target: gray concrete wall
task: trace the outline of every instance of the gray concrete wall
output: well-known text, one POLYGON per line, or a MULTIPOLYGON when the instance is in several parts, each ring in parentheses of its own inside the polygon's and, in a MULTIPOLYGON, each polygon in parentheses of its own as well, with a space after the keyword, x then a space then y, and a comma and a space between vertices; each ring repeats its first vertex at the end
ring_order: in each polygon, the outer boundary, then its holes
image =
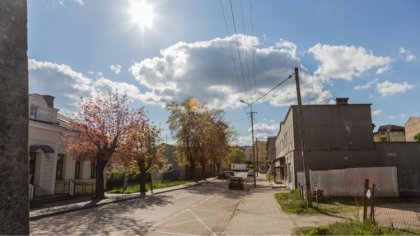
POLYGON ((375 158, 381 161, 382 166, 397 166, 398 176, 398 183, 401 196, 406 196, 413 195, 420 196, 420 143, 376 143, 376 153, 375 158))
MULTIPOLYGON (((374 148, 372 129, 371 111, 370 104, 351 104, 347 105, 323 105, 303 106, 305 141, 306 150, 373 150, 374 148)), ((298 142, 300 137, 299 134, 299 130, 297 128, 295 137, 298 142)), ((293 109, 296 114, 294 123, 298 124, 296 109, 293 109)), ((300 149, 300 145, 296 145, 296 149, 300 149)))
POLYGON ((1 0, 0 5, 0 104, 2 112, 0 116, 0 211, 0 235, 21 234, 29 234, 29 200, 28 185, 29 181, 28 176, 28 73, 27 50, 27 4, 26 0, 1 0))

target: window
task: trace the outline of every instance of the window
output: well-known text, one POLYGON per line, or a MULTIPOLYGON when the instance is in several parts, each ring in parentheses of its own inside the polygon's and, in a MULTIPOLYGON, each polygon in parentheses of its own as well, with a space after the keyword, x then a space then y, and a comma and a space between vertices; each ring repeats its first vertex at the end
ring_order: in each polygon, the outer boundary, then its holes
POLYGON ((29 157, 30 157, 29 162, 29 168, 30 180, 30 184, 34 184, 34 180, 36 159, 36 152, 30 152, 29 157))
POLYGON ((32 106, 31 104, 29 114, 29 119, 36 120, 37 114, 37 108, 36 106, 32 106))
POLYGON ((63 167, 64 159, 65 155, 63 154, 58 154, 57 157, 56 175, 56 179, 59 180, 63 179, 63 167))
POLYGON ((94 161, 92 162, 91 163, 91 176, 89 177, 93 178, 96 178, 96 162, 94 161))
POLYGON ((81 161, 79 160, 77 160, 75 166, 75 177, 73 178, 78 179, 80 179, 81 175, 80 177, 81 167, 81 161))

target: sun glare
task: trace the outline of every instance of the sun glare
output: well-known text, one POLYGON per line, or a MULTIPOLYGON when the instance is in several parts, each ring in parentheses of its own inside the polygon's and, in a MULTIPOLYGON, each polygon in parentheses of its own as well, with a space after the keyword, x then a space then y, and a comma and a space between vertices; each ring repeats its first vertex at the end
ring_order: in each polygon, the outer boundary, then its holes
POLYGON ((131 1, 130 2, 130 7, 129 11, 131 18, 132 22, 137 25, 143 30, 147 28, 149 29, 153 28, 153 24, 155 19, 154 9, 152 5, 149 4, 144 1, 133 0, 131 1))

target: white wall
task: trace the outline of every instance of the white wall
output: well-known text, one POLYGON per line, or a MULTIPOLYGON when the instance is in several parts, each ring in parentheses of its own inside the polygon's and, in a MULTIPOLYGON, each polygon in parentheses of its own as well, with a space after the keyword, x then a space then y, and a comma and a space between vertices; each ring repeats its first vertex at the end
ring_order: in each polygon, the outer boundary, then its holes
MULTIPOLYGON (((365 179, 369 179, 369 186, 376 185, 375 196, 380 197, 398 197, 399 195, 397 173, 397 167, 378 167, 356 168, 341 169, 322 171, 310 171, 311 177, 311 187, 314 192, 314 183, 317 183, 319 189, 323 190, 324 196, 364 196, 364 185, 365 179)), ((303 172, 299 172, 298 175, 299 183, 304 186, 304 178, 303 172)))

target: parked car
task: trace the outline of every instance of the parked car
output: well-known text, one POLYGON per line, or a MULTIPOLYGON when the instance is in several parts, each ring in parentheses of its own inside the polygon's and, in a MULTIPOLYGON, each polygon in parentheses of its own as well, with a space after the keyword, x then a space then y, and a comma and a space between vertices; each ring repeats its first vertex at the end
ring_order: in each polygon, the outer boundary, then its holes
POLYGON ((244 189, 243 181, 242 177, 238 177, 234 176, 229 178, 229 189, 233 189, 242 190, 244 189))
POLYGON ((255 175, 254 171, 250 171, 247 173, 247 177, 254 177, 255 175))
POLYGON ((231 176, 229 172, 230 171, 220 171, 218 174, 218 179, 227 179, 231 176))
POLYGON ((234 171, 228 171, 230 175, 231 176, 235 176, 235 175, 234 171))

